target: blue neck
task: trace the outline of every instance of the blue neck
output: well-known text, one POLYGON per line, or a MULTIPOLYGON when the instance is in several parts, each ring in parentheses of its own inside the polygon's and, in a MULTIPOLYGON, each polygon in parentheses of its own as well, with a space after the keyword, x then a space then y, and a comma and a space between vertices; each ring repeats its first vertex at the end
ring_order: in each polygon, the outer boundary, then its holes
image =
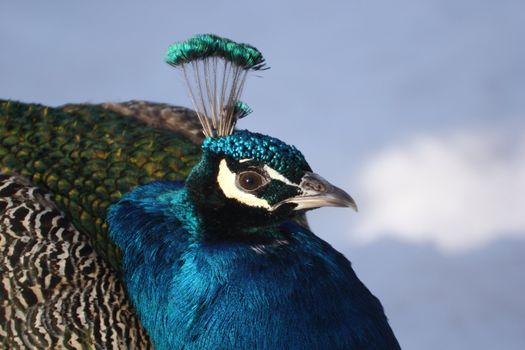
POLYGON ((288 239, 252 244, 235 240, 209 242, 197 239, 204 236, 200 231, 200 222, 182 184, 167 182, 158 182, 135 189, 110 208, 109 219, 112 237, 123 252, 123 272, 128 292, 144 325, 158 350, 167 349, 316 349, 320 348, 341 349, 387 349, 396 348, 380 304, 356 277, 348 261, 331 247, 308 231, 290 222, 272 229, 280 231, 269 235, 284 234, 288 239), (392 340, 387 343, 378 343, 377 336, 387 334, 392 340))

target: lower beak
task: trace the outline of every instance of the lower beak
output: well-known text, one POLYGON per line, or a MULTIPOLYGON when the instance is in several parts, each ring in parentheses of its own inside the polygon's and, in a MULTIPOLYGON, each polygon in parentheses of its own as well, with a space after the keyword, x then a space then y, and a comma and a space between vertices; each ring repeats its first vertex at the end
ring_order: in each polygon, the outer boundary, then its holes
POLYGON ((279 206, 286 203, 298 204, 293 210, 300 210, 317 208, 326 206, 345 207, 349 207, 357 211, 357 206, 352 197, 343 190, 331 184, 326 180, 315 173, 307 172, 303 177, 299 186, 302 192, 300 195, 289 198, 275 205, 279 206))

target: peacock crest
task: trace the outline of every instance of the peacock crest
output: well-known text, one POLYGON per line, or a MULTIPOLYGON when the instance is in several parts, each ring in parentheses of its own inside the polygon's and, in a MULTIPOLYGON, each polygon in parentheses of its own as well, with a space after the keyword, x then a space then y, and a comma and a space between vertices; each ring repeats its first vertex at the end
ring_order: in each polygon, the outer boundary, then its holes
POLYGON ((169 47, 164 60, 169 64, 180 69, 187 87, 192 103, 202 127, 205 136, 214 138, 231 135, 238 120, 251 113, 251 109, 245 103, 240 101, 246 79, 249 72, 267 69, 264 57, 256 48, 248 44, 238 43, 231 40, 210 34, 204 34, 195 36, 185 41, 175 43, 169 47))

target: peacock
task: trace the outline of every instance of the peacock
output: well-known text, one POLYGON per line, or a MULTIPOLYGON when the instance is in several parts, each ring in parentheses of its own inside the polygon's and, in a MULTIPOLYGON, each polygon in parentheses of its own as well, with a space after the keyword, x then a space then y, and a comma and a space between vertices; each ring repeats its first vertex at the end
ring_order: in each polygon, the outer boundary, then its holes
POLYGON ((348 260, 310 230, 304 215, 309 210, 326 206, 358 208, 350 195, 313 172, 302 153, 295 147, 270 136, 237 128, 237 122, 252 112, 241 98, 248 73, 267 69, 264 57, 255 47, 207 33, 170 45, 164 60, 183 75, 194 109, 141 101, 118 103, 66 105, 58 108, 0 100, 0 257, 2 282, 0 286, 0 347, 11 349, 387 349, 400 349, 379 301, 356 276, 348 260))

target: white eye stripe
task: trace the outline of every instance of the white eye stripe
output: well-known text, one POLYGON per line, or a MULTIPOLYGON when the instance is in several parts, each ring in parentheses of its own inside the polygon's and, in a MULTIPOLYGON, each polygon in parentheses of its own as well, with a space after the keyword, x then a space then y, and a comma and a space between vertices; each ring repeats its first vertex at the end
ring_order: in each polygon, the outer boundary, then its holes
MULTIPOLYGON (((259 207, 267 209, 271 211, 274 209, 267 201, 258 197, 253 194, 244 191, 237 186, 237 175, 230 170, 225 159, 221 159, 219 166, 219 170, 217 178, 217 182, 222 191, 227 198, 234 199, 243 204, 254 207, 259 207)), ((299 187, 299 185, 292 182, 274 169, 265 164, 263 168, 269 178, 280 181, 291 186, 299 187)), ((249 161, 253 159, 243 159, 238 161, 241 163, 249 161)))
POLYGON ((272 168, 266 165, 265 164, 263 168, 270 178, 281 181, 288 185, 298 187, 298 185, 293 183, 281 174, 272 168))
POLYGON ((243 191, 237 187, 236 182, 236 174, 230 170, 227 164, 226 160, 222 159, 219 165, 219 170, 217 178, 217 182, 222 191, 227 198, 234 199, 244 204, 254 207, 260 207, 265 208, 270 210, 272 208, 267 201, 256 196, 250 193, 243 191))
MULTIPOLYGON (((278 180, 290 185, 298 187, 298 185, 293 183, 277 171, 267 165, 264 165, 263 170, 267 173, 270 178, 278 180)), ((253 158, 246 158, 238 161, 240 163, 244 163, 253 160, 253 158)))

